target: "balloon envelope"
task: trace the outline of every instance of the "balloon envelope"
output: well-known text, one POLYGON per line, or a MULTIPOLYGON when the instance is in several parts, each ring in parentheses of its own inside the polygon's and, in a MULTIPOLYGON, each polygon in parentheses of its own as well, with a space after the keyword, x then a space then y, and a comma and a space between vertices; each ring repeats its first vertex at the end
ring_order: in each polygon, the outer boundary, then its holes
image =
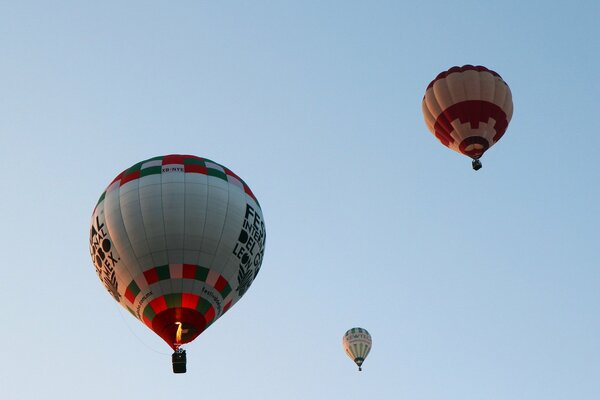
POLYGON ((91 224, 89 245, 92 258, 98 277, 115 300, 162 338, 174 349, 192 340, 233 306, 244 294, 260 270, 264 252, 266 234, 262 211, 256 198, 246 183, 229 169, 210 160, 190 155, 166 155, 139 162, 117 176, 102 194, 93 212, 91 224))
POLYGON ((360 370, 363 363, 370 351, 372 346, 372 339, 368 331, 363 328, 356 327, 348 330, 344 335, 342 344, 346 353, 356 364, 360 370))
POLYGON ((461 67, 456 66, 439 74, 428 86, 422 104, 422 109, 426 125, 435 137, 445 146, 455 151, 477 160, 504 135, 513 114, 512 94, 509 87, 499 74, 482 66, 465 65, 461 67))

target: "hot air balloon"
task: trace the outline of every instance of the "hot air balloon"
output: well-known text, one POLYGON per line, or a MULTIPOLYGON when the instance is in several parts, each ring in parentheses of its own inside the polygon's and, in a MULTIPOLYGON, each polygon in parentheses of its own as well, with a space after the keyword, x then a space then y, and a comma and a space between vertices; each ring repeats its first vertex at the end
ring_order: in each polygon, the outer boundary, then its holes
POLYGON ((342 343, 346 354, 355 362, 358 367, 359 371, 362 371, 362 365, 364 361, 369 353, 372 346, 372 340, 370 334, 366 329, 356 327, 348 330, 344 335, 342 343))
POLYGON ((480 157, 503 136, 512 117, 513 111, 512 95, 509 87, 499 74, 482 66, 465 65, 461 67, 456 66, 439 74, 428 86, 422 104, 422 109, 427 127, 444 146, 472 158, 473 169, 477 170, 481 168, 480 157))
POLYGON ((256 198, 246 183, 229 169, 210 160, 190 155, 175 154, 157 157, 142 161, 125 170, 114 179, 102 194, 93 212, 90 231, 89 248, 98 277, 116 301, 166 342, 175 352, 172 358, 174 372, 186 372, 186 355, 181 346, 193 340, 225 313, 245 294, 260 270, 264 254, 266 233, 262 211, 256 198))

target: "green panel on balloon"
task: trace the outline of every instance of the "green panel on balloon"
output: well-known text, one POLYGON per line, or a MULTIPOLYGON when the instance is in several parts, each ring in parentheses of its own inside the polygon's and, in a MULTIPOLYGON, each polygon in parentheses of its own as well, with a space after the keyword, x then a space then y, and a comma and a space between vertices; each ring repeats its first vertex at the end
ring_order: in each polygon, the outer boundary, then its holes
POLYGON ((228 295, 232 290, 230 285, 228 284, 227 283, 223 289, 220 293, 223 298, 226 298, 228 295))
POLYGON ((153 309, 150 305, 147 305, 144 310, 143 315, 151 321, 155 316, 156 315, 153 309))
POLYGON ((210 308, 212 306, 210 302, 203 298, 200 298, 200 299, 197 306, 197 310, 201 312, 202 314, 206 314, 210 308))
POLYGON ((172 308, 181 307, 182 305, 182 297, 181 293, 171 293, 173 294, 169 294, 165 295, 165 300, 167 304, 168 308, 172 308))
POLYGON ((205 161, 200 159, 188 158, 187 157, 184 161, 184 164, 187 165, 198 165, 205 166, 205 161))
POLYGON ((168 265, 164 265, 162 266, 156 267, 156 271, 158 278, 158 280, 165 280, 170 279, 170 274, 169 267, 168 265))
POLYGON ((226 174, 221 171, 214 169, 208 168, 208 175, 211 176, 219 178, 223 180, 227 180, 227 178, 226 174))
POLYGON ((150 175, 160 174, 162 170, 162 167, 160 166, 155 166, 151 167, 145 168, 141 170, 141 177, 142 177, 150 175))
POLYGON ((136 172, 140 170, 143 163, 147 161, 142 161, 144 162, 140 162, 127 169, 124 175, 128 175, 132 173, 136 172))
POLYGON ((200 266, 196 266, 196 268, 195 279, 200 281, 205 282, 207 278, 209 270, 206 268, 200 266))

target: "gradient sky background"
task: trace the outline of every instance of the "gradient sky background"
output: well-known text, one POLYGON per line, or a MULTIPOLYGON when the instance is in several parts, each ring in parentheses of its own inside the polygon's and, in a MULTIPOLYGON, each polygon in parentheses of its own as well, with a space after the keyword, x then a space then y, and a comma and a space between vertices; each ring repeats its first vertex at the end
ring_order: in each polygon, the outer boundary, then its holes
POLYGON ((233 399, 278 399, 543 400, 600 398, 600 274, 598 270, 599 181, 600 3, 593 1, 442 1, 204 1, 0 2, 0 155, 4 181, 0 203, 0 294, 1 326, 0 399, 136 399, 164 398, 233 399), (173 375, 169 347, 113 301, 97 278, 88 251, 89 219, 100 193, 118 173, 140 160, 170 153, 189 153, 210 158, 230 168, 247 181, 262 205, 267 227, 267 248, 261 272, 243 300, 188 347, 188 374, 173 375), (443 147, 426 129, 420 107, 426 85, 451 65, 482 64, 500 73, 512 89, 516 112, 505 137, 483 157, 483 169, 474 173, 468 159, 443 147), (341 348, 342 333, 354 326, 366 327, 373 335, 374 347, 360 374, 341 348))

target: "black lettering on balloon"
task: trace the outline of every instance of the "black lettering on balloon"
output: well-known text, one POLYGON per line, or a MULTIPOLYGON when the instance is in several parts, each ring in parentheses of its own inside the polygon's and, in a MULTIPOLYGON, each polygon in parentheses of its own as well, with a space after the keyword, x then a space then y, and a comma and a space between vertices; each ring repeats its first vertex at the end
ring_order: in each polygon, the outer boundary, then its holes
POLYGON ((249 237, 247 231, 246 231, 243 229, 242 229, 239 236, 238 241, 244 244, 247 242, 249 237))
POLYGON ((111 243, 109 239, 105 238, 102 242, 102 248, 105 252, 109 252, 111 248, 111 243))
POLYGON ((233 251, 233 254, 239 259, 238 282, 237 292, 240 297, 246 292, 257 275, 261 265, 264 252, 266 233, 264 223, 261 217, 251 205, 247 204, 246 208, 244 221, 238 239, 233 251))
POLYGON ((115 257, 112 251, 112 244, 105 229, 105 226, 97 216, 90 230, 90 252, 95 265, 96 272, 106 288, 118 303, 121 296, 118 291, 118 284, 114 268, 119 259, 115 257))

